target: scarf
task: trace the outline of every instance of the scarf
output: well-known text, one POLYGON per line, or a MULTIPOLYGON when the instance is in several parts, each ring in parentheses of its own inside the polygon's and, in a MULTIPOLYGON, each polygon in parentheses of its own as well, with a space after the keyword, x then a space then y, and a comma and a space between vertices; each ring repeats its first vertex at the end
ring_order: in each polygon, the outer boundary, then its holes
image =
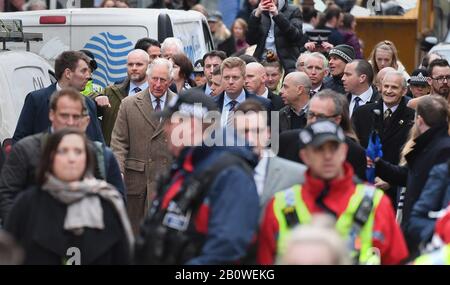
POLYGON ((132 253, 134 242, 134 238, 122 198, 117 190, 111 185, 104 181, 96 179, 92 177, 87 177, 82 180, 68 183, 60 180, 48 173, 47 180, 41 188, 50 194, 54 198, 67 206, 67 210, 64 225, 64 229, 73 232, 74 234, 81 235, 85 228, 90 228, 103 230, 105 227, 103 219, 103 210, 101 205, 100 197, 111 203, 118 214, 126 235, 132 253))

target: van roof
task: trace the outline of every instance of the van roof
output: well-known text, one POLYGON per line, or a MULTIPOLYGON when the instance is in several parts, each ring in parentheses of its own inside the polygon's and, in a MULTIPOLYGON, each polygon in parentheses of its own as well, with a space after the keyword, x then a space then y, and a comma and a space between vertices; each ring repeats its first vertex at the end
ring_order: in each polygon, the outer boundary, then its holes
POLYGON ((97 25, 106 24, 110 26, 117 26, 126 24, 129 25, 145 25, 150 22, 151 23, 157 22, 159 14, 163 13, 168 14, 171 19, 171 21, 176 23, 188 21, 197 21, 202 18, 206 21, 204 15, 196 11, 189 11, 166 9, 123 8, 73 8, 69 9, 60 9, 40 11, 26 11, 10 13, 2 13, 1 18, 8 19, 21 18, 24 26, 29 26, 40 25, 40 18, 43 16, 60 16, 71 17, 72 22, 70 21, 66 21, 65 25, 74 24, 79 25, 83 25, 83 23, 92 24, 92 18, 94 18, 97 25), (78 16, 76 18, 72 17, 76 15, 78 16))

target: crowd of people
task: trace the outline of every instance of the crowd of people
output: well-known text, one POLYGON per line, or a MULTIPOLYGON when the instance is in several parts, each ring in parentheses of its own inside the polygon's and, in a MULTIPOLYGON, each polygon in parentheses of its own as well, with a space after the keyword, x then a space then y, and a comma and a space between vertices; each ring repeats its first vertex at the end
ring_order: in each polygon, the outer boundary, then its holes
POLYGON ((81 254, 77 264, 441 264, 450 264, 450 147, 449 124, 450 65, 440 54, 428 54, 411 74, 405 71, 393 42, 386 40, 374 46, 369 58, 363 59, 362 46, 354 31, 355 18, 342 12, 338 5, 330 5, 322 15, 310 7, 302 9, 283 0, 250 1, 228 31, 219 12, 207 14, 216 47, 194 63, 184 54, 183 42, 175 38, 167 38, 162 42, 148 38, 141 38, 127 57, 127 77, 102 89, 93 88, 89 83, 96 67, 95 56, 87 51, 64 51, 55 61, 56 83, 27 95, 13 138, 14 145, 4 161, 0 174, 0 217, 4 228, 0 235, 0 260, 5 263, 30 264, 74 264, 67 250, 77 248, 81 254), (328 41, 317 43, 304 32, 317 28, 329 30, 328 41))

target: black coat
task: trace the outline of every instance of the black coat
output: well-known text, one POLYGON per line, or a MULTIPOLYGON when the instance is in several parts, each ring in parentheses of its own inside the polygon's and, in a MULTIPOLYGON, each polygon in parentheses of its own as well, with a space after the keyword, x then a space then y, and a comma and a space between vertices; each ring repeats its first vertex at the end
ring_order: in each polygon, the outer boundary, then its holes
POLYGON ((285 105, 280 95, 275 95, 272 91, 268 90, 268 99, 271 101, 272 105, 272 110, 274 111, 278 111, 282 109, 285 105))
POLYGON ((365 148, 367 148, 370 134, 375 128, 378 129, 382 145, 383 155, 383 159, 394 164, 398 164, 400 159, 400 152, 408 137, 409 132, 414 122, 414 117, 415 113, 413 109, 407 107, 405 98, 402 98, 398 107, 392 115, 389 125, 385 129, 383 126, 383 102, 381 99, 376 103, 367 104, 358 108, 353 115, 352 119, 355 131, 360 141, 360 144, 365 148), (374 115, 373 110, 377 109, 380 110, 380 116, 374 115))
MULTIPOLYGON (((441 126, 432 128, 425 132, 415 139, 415 147, 405 157, 408 166, 396 166, 382 159, 376 162, 376 175, 391 184, 402 186, 406 186, 407 190, 405 194, 403 210, 403 216, 401 226, 405 230, 409 221, 412 208, 418 199, 427 180, 430 172, 433 166, 447 161, 450 157, 450 138, 448 134, 448 126, 446 123, 441 126)), ((407 238, 407 242, 410 244, 407 238)))
MULTIPOLYGON (((284 106, 279 112, 279 133, 280 133, 293 129, 291 122, 291 117, 296 114, 294 114, 293 111, 290 106, 284 106)), ((299 128, 303 128, 306 126, 307 120, 306 113, 304 109, 302 109, 299 115, 302 124, 299 128)))
MULTIPOLYGON (((295 162, 303 163, 299 156, 299 146, 298 142, 300 129, 295 129, 286 131, 280 134, 279 143, 279 149, 278 156, 295 162)), ((352 166, 356 175, 362 180, 366 181, 366 176, 365 172, 366 168, 366 159, 365 150, 357 143, 351 138, 346 136, 345 140, 348 146, 348 151, 346 161, 349 162, 352 166)))
MULTIPOLYGON (((26 96, 24 104, 20 114, 13 138, 14 142, 16 142, 25 137, 31 135, 49 130, 51 123, 49 119, 49 103, 51 95, 56 91, 56 84, 53 84, 47 87, 30 93, 26 96)), ((90 121, 85 134, 92 140, 104 143, 104 140, 99 121, 97 117, 97 110, 96 105, 92 99, 85 97, 87 107, 90 118, 90 121)))
POLYGON ((25 264, 61 265, 64 260, 73 256, 67 250, 72 247, 77 247, 80 251, 81 265, 100 264, 130 264, 130 251, 124 229, 118 216, 111 203, 101 199, 105 229, 101 230, 87 228, 81 236, 64 230, 64 221, 68 206, 60 202, 39 188, 34 187, 24 192, 18 199, 6 221, 5 227, 26 251, 25 264))
POLYGON ((323 89, 330 89, 334 91, 344 95, 346 94, 345 89, 343 85, 342 78, 342 76, 332 76, 324 79, 323 84, 323 89))
MULTIPOLYGON (((274 30, 275 38, 275 44, 278 56, 286 74, 295 71, 295 66, 297 59, 300 54, 300 48, 299 43, 303 36, 302 29, 302 15, 298 6, 290 5, 286 3, 277 16, 273 17, 275 24, 274 30)), ((255 16, 255 9, 250 16, 248 25, 247 42, 251 45, 257 44, 255 52, 253 56, 259 60, 261 60, 265 49, 265 43, 271 24, 270 16, 264 11, 259 18, 255 16)))

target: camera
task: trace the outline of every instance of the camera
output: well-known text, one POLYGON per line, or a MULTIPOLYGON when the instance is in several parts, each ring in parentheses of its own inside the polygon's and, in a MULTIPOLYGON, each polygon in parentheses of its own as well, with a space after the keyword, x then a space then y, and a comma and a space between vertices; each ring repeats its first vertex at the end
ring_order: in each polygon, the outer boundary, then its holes
POLYGON ((308 36, 309 41, 314 42, 316 42, 316 45, 320 46, 322 43, 322 42, 326 42, 328 41, 328 37, 331 33, 332 32, 328 30, 314 29, 315 30, 306 31, 306 33, 308 36))

